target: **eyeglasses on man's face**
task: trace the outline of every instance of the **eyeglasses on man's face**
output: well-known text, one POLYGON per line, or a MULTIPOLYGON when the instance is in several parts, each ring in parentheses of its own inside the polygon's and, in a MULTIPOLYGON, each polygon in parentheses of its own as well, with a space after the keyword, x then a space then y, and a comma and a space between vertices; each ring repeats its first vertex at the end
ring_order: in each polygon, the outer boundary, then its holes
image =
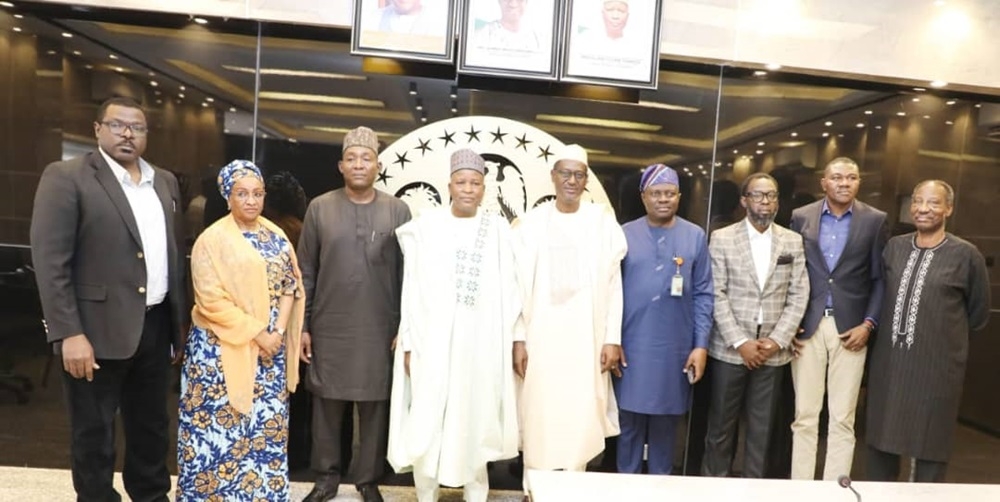
POLYGON ((116 120, 99 122, 108 128, 114 135, 123 135, 126 129, 130 130, 134 136, 145 136, 149 130, 145 124, 137 123, 127 123, 116 120))
POLYGON ((563 169, 558 169, 555 171, 561 181, 565 182, 570 180, 572 178, 579 182, 581 182, 587 179, 588 175, 586 171, 574 171, 563 169))
POLYGON ((760 203, 766 200, 769 202, 774 202, 778 200, 779 195, 777 191, 762 192, 760 191, 753 191, 744 194, 744 198, 745 197, 756 203, 760 203))

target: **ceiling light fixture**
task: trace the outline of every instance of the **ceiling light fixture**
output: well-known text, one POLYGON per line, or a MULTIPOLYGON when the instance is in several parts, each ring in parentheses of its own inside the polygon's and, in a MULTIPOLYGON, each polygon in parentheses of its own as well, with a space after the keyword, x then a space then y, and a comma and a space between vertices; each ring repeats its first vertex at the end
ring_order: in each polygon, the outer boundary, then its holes
POLYGON ((793 137, 797 137, 798 135, 798 133, 796 132, 791 132, 790 136, 793 137))
POLYGON ((196 17, 192 20, 196 23, 200 25, 204 25, 208 24, 208 20, 204 18, 198 17, 196 17))
POLYGON ((61 35, 65 38, 73 38, 73 34, 68 32, 62 32, 61 35))
POLYGON ((830 133, 828 132, 824 132, 823 134, 822 132, 822 137, 825 138, 829 137, 830 133))
POLYGON ((662 129, 662 125, 629 121, 605 119, 586 117, 565 115, 537 114, 534 120, 598 127, 648 132, 655 132, 662 129))
POLYGON ((234 113, 238 112, 237 111, 236 107, 230 107, 229 110, 230 112, 234 113))
POLYGON ((187 88, 183 85, 180 85, 179 88, 180 91, 185 91, 186 89, 187 88))
POLYGON ((733 152, 733 154, 738 154, 738 149, 734 149, 733 152))
POLYGON ((955 100, 947 100, 945 104, 949 106, 955 105, 957 101, 955 100))
POLYGON ((1 3, 0 1, 0 6, 8 8, 10 8, 14 7, 14 4, 10 2, 6 1, 2 1, 1 3))
POLYGON ((157 87, 159 85, 157 81, 153 80, 155 81, 150 81, 150 85, 153 87, 157 87))
POLYGON ((14 27, 11 29, 15 32, 21 33, 20 32, 23 30, 19 27, 14 27))
POLYGON ((409 85, 409 89, 408 93, 411 95, 417 95, 417 84, 414 82, 410 82, 409 85))
POLYGON ((912 97, 912 102, 920 102, 920 98, 916 97, 914 97, 913 99, 912 97))
POLYGON ((457 113, 458 111, 457 103, 456 101, 452 101, 451 104, 451 112, 453 113, 457 113))
POLYGON ((948 84, 947 82, 939 80, 935 80, 930 82, 930 86, 936 88, 941 88, 947 86, 948 84))
POLYGON ((178 96, 178 98, 182 99, 186 97, 185 96, 183 93, 179 93, 178 96))
POLYGON ((882 129, 882 126, 881 125, 877 125, 876 127, 875 125, 875 129, 880 130, 882 129))
POLYGON ((12 16, 16 19, 22 19, 25 17, 21 14, 15 14, 12 16))
POLYGON ((121 67, 115 67, 115 71, 120 73, 124 72, 124 69, 121 67))
POLYGON ((823 124, 827 127, 829 127, 833 125, 833 122, 831 121, 827 121, 823 124))
POLYGON ((765 152, 762 150, 756 150, 755 153, 759 155, 763 154, 765 152))
POLYGON ((978 103, 973 106, 976 108, 981 108, 982 106, 982 104, 980 103, 978 103))
POLYGON ((109 58, 113 60, 117 60, 118 58, 118 56, 114 54, 109 54, 109 58))
POLYGON ((756 144, 759 146, 764 146, 766 143, 764 141, 760 141, 756 144))
POLYGON ((932 117, 929 115, 924 115, 923 118, 925 119, 929 119, 932 117))
POLYGON ((450 87, 450 92, 449 97, 452 99, 457 99, 458 97, 458 88, 455 84, 450 87))
POLYGON ((947 125, 954 125, 954 122, 950 120, 949 120, 944 123, 947 125))
POLYGON ((782 68, 782 65, 775 63, 770 63, 764 66, 768 70, 776 71, 782 68))
POLYGON ((695 113, 700 112, 700 108, 653 101, 641 100, 633 105, 647 108, 662 109, 667 110, 688 112, 695 113))
POLYGON ((416 101, 415 108, 416 110, 420 111, 424 109, 423 104, 422 98, 418 98, 414 101, 416 101))
POLYGON ((282 101, 292 101, 355 106, 378 108, 385 108, 384 101, 358 98, 351 98, 339 96, 333 96, 322 94, 311 94, 293 93, 273 91, 259 92, 259 98, 282 101))
POLYGON ((904 111, 900 111, 896 113, 896 115, 901 117, 906 116, 906 112, 904 111))
POLYGON ((76 56, 80 56, 82 55, 81 51, 77 50, 73 50, 75 51, 72 51, 72 54, 76 56))
POLYGON ((864 113, 866 115, 872 115, 873 113, 873 111, 871 110, 865 110, 864 113))
POLYGON ((317 78, 341 80, 350 80, 367 81, 368 77, 361 75, 353 75, 338 73, 296 70, 281 68, 261 68, 259 71, 255 68, 241 66, 227 65, 221 65, 226 70, 244 73, 274 76, 303 77, 301 78, 317 78))
POLYGON ((864 128, 865 126, 865 124, 863 123, 857 123, 856 126, 858 128, 864 128))
POLYGON ((205 100, 207 102, 212 103, 214 102, 214 98, 212 97, 206 97, 205 100))
POLYGON ((918 92, 922 92, 926 91, 926 89, 922 87, 914 87, 913 90, 918 92))
POLYGON ((767 72, 762 70, 757 70, 753 72, 753 75, 756 77, 763 77, 767 75, 767 72))

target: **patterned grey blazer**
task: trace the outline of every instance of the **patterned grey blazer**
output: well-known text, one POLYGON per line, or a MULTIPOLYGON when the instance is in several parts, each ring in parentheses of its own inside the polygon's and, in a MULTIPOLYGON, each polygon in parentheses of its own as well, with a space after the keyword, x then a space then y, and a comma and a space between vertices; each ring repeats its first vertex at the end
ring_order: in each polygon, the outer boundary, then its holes
POLYGON ((779 366, 789 363, 792 357, 790 349, 791 340, 795 335, 805 311, 809 296, 809 283, 801 235, 776 224, 772 224, 772 245, 768 278, 763 288, 759 287, 747 231, 746 219, 713 232, 710 241, 715 297, 714 324, 709 345, 709 354, 715 359, 734 364, 743 364, 743 360, 733 345, 743 339, 754 340, 757 336, 757 317, 762 308, 763 318, 759 336, 771 338, 782 348, 765 363, 770 366, 779 366))

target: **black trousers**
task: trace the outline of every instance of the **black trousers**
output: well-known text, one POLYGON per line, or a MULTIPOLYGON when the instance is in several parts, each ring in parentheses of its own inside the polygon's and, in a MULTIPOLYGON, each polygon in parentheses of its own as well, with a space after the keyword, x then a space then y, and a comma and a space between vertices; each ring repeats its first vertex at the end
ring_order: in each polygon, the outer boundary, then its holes
POLYGON ((313 421, 312 468, 317 474, 316 485, 336 486, 340 484, 347 467, 343 463, 343 449, 351 450, 352 444, 342 435, 343 418, 345 413, 350 413, 352 406, 357 406, 359 417, 358 429, 359 433, 359 450, 350 465, 349 477, 357 487, 377 483, 384 474, 387 450, 389 407, 388 401, 364 401, 356 402, 324 399, 315 396, 313 406, 313 421))
POLYGON ((95 370, 93 382, 73 378, 67 371, 62 372, 71 429, 71 458, 72 476, 78 502, 117 501, 122 498, 112 486, 115 461, 115 414, 120 410, 125 439, 125 454, 123 476, 126 491, 133 502, 166 501, 171 484, 166 462, 169 420, 166 410, 170 363, 169 305, 166 301, 147 312, 139 345, 134 355, 126 360, 97 360, 100 370, 95 370))
MULTIPOLYGON (((867 480, 872 481, 879 481, 892 482, 899 480, 901 456, 897 454, 887 452, 868 446, 867 463, 867 480)), ((920 483, 944 483, 948 463, 935 461, 916 459, 915 470, 912 474, 913 481, 920 483)))
POLYGON ((711 399, 702 470, 702 476, 728 477, 731 470, 741 412, 746 411, 747 417, 746 443, 743 476, 749 478, 763 478, 766 466, 766 457, 774 422, 775 407, 781 386, 783 367, 762 366, 752 371, 741 364, 731 364, 710 358, 708 363, 711 367, 712 383, 711 399))

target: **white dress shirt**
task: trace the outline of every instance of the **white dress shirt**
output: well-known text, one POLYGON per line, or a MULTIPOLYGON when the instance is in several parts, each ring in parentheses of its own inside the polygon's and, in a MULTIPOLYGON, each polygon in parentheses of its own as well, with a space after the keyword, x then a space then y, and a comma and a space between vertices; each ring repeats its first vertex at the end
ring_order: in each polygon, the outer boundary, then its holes
POLYGON ((140 158, 139 163, 141 176, 138 184, 134 183, 129 173, 103 150, 99 148, 100 153, 113 171, 115 178, 119 180, 131 208, 140 235, 143 252, 140 258, 144 260, 147 274, 147 281, 145 285, 147 306, 157 305, 163 301, 169 291, 167 233, 164 211, 153 184, 155 172, 149 164, 140 158))
MULTIPOLYGON (((760 289, 762 292, 767 279, 770 266, 771 251, 773 235, 772 227, 770 224, 764 232, 759 232, 746 218, 746 223, 751 253, 751 257, 753 261, 760 289)), ((763 323, 763 312, 761 307, 758 312, 757 323, 759 325, 763 323)), ((734 344, 734 348, 737 348, 748 340, 744 340, 734 344)))

